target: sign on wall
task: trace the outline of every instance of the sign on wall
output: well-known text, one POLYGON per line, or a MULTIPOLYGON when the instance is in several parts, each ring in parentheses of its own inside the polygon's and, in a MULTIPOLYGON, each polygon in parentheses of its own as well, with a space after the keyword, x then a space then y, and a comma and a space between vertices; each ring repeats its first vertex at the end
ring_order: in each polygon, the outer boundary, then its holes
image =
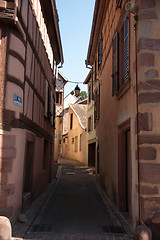
POLYGON ((14 104, 20 107, 22 106, 22 97, 18 96, 20 95, 14 94, 13 97, 13 104, 14 104))

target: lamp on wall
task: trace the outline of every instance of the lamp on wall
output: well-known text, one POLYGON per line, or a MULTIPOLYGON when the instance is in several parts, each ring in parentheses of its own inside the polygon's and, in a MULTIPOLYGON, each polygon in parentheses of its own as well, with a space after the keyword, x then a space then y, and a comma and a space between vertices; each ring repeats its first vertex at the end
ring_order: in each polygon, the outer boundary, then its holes
POLYGON ((137 12, 137 7, 134 3, 130 2, 127 2, 125 6, 125 10, 129 11, 134 14, 138 13, 137 12))

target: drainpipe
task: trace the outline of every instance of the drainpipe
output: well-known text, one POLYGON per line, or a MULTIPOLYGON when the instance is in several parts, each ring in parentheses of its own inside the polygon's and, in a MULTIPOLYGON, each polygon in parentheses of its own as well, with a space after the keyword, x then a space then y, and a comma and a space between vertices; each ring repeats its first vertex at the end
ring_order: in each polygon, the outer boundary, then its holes
POLYGON ((140 168, 139 151, 139 110, 138 93, 138 61, 137 44, 137 25, 138 17, 137 13, 134 17, 134 18, 136 22, 134 26, 135 34, 135 49, 136 65, 136 112, 137 116, 136 119, 137 135, 137 153, 138 169, 138 202, 139 214, 139 218, 138 222, 140 226, 141 222, 141 207, 140 190, 140 168))

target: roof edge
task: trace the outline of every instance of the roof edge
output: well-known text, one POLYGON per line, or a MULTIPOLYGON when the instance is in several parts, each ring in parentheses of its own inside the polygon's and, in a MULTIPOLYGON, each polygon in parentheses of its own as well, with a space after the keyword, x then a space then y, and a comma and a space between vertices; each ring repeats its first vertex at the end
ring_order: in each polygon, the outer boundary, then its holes
POLYGON ((81 121, 79 116, 75 110, 71 105, 72 104, 69 104, 69 108, 70 106, 71 108, 76 115, 81 126, 83 130, 87 130, 86 129, 83 125, 81 121))

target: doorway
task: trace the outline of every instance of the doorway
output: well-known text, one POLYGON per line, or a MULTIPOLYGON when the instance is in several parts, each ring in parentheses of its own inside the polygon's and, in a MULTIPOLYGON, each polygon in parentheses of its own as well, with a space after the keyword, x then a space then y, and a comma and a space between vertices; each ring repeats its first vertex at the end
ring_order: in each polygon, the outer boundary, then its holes
POLYGON ((130 123, 130 119, 129 119, 118 127, 119 132, 118 139, 118 206, 120 211, 123 212, 127 219, 131 217, 131 185, 132 187, 131 180, 131 138, 130 123))
POLYGON ((91 143, 93 144, 89 144, 88 147, 88 166, 95 167, 95 157, 96 143, 91 143))

